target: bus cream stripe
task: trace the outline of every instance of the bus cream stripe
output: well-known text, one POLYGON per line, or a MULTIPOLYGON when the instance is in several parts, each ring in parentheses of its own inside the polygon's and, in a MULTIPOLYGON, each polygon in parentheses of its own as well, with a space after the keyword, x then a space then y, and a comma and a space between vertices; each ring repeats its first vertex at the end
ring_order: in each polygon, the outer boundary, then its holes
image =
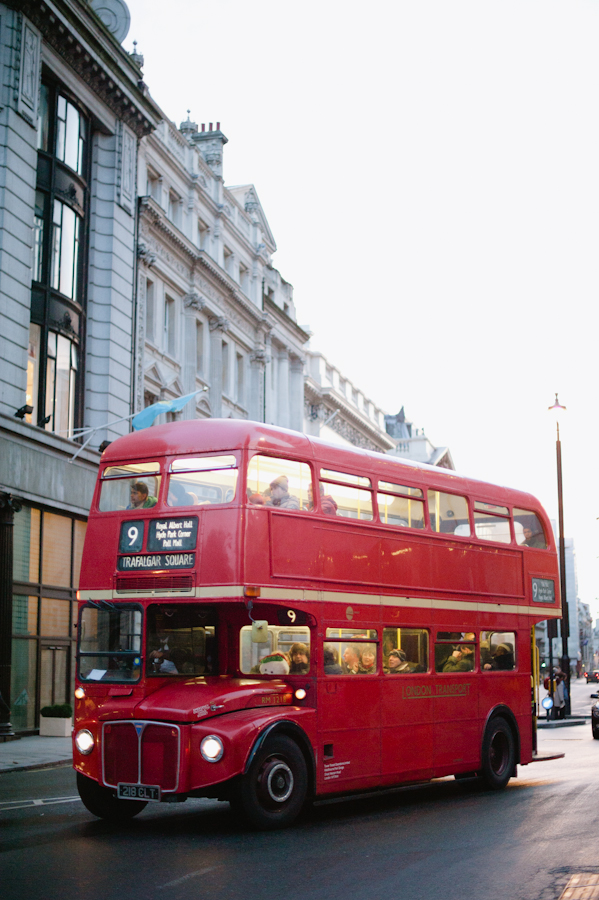
MULTIPOLYGON (((552 607, 548 608, 541 605, 530 606, 489 601, 449 600, 426 597, 420 598, 346 592, 306 590, 271 587, 263 586, 260 595, 260 600, 276 600, 288 602, 328 602, 345 604, 402 607, 413 609, 433 610, 451 610, 469 612, 491 612, 503 614, 515 614, 558 618, 562 611, 552 607)), ((81 601, 92 600, 92 601, 162 597, 190 597, 177 591, 166 591, 138 592, 129 594, 108 590, 79 590, 79 596, 81 601)), ((215 585, 196 588, 193 595, 197 599, 243 598, 245 588, 241 585, 215 585)))

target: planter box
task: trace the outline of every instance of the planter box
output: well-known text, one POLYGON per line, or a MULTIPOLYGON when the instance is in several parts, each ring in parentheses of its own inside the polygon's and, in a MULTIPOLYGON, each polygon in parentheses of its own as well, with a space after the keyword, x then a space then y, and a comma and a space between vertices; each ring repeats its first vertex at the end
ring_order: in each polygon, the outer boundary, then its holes
POLYGON ((64 718, 48 717, 40 716, 40 736, 70 737, 72 730, 72 718, 64 718))

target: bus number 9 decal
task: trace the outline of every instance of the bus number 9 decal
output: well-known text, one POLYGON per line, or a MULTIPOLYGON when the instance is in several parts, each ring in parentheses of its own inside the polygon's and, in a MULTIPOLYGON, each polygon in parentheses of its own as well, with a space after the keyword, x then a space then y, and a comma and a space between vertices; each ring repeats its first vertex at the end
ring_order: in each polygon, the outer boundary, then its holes
POLYGON ((119 552, 124 553, 132 553, 141 552, 143 543, 144 529, 144 520, 139 521, 126 521, 121 524, 119 547, 119 552))

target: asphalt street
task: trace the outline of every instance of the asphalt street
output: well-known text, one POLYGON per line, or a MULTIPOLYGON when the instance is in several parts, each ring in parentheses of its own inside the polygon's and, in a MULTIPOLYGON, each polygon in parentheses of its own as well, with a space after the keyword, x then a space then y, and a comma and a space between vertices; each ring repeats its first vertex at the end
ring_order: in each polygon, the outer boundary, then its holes
MULTIPOLYGON (((200 799, 180 805, 152 805, 125 827, 114 827, 90 816, 77 798, 73 771, 68 767, 0 774, 0 894, 3 900, 28 898, 94 900, 122 900, 127 897, 210 898, 246 900, 280 897, 289 900, 340 900, 375 897, 438 900, 499 897, 503 900, 558 900, 572 875, 599 872, 596 838, 599 822, 599 742, 592 739, 589 721, 581 725, 539 731, 540 751, 566 752, 566 758, 522 767, 504 792, 482 791, 475 783, 448 779, 375 797, 348 800, 316 807, 291 829, 274 833, 253 833, 236 821, 227 804, 200 799)), ((588 715, 593 687, 577 681, 573 685, 573 708, 588 715)))

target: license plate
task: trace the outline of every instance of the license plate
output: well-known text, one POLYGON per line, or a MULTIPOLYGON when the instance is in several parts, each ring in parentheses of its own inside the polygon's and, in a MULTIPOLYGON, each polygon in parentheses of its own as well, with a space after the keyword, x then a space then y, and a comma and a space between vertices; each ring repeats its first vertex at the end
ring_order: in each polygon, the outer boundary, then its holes
POLYGON ((119 799, 128 799, 150 801, 160 801, 161 797, 161 791, 160 786, 156 786, 133 784, 119 783, 117 787, 117 795, 119 799))

